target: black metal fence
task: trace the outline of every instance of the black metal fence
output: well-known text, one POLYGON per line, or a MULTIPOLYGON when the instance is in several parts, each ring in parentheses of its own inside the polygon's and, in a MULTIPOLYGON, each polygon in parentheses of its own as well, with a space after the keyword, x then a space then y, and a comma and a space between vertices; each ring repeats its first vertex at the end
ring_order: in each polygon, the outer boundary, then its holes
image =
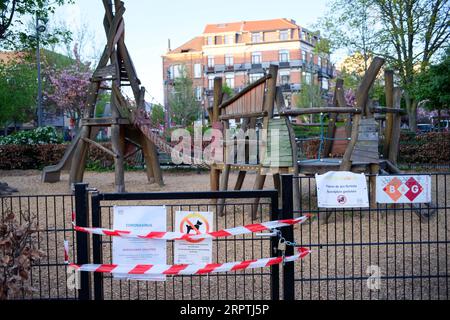
POLYGON ((289 291, 299 300, 321 299, 382 300, 449 300, 449 245, 450 195, 448 191, 450 173, 432 174, 432 205, 378 205, 370 209, 318 209, 317 204, 315 177, 283 177, 284 197, 292 197, 292 183, 299 183, 301 197, 299 206, 301 214, 310 213, 315 217, 310 224, 295 228, 293 238, 296 242, 313 250, 313 255, 295 264, 293 275, 295 287, 289 291), (327 224, 319 219, 320 215, 331 215, 327 224))
MULTIPOLYGON (((86 225, 91 221, 94 227, 112 228, 113 206, 165 206, 167 211, 167 230, 175 230, 175 212, 180 211, 214 212, 214 230, 218 230, 252 224, 258 222, 279 219, 278 200, 278 193, 273 191, 166 193, 92 194, 91 211, 87 209, 87 191, 83 185, 78 185, 76 199, 84 199, 85 205, 77 203, 77 215, 77 224, 86 225), (252 218, 253 198, 261 198, 258 217, 252 218), (211 200, 223 199, 227 200, 223 207, 223 216, 219 216, 219 204, 211 204, 211 200), (89 212, 93 213, 89 219, 89 212)), ((279 300, 279 266, 273 266, 268 269, 237 271, 221 274, 169 277, 165 282, 148 282, 121 280, 105 274, 97 273, 93 275, 84 274, 81 280, 82 288, 89 288, 80 291, 80 299, 117 300, 260 300, 279 300)), ((220 263, 268 258, 277 255, 277 251, 272 250, 275 246, 274 239, 259 237, 253 234, 221 239, 214 239, 213 244, 213 263, 220 263)), ((92 260, 87 256, 78 257, 80 263, 111 264, 112 250, 112 242, 110 238, 93 235, 92 240, 92 260)), ((168 264, 173 264, 174 242, 167 242, 168 264)), ((90 246, 86 234, 77 246, 86 248, 90 246)))
POLYGON ((75 290, 71 289, 71 274, 67 272, 67 267, 64 262, 64 249, 63 244, 65 239, 71 243, 73 257, 76 253, 75 235, 71 226, 70 213, 75 209, 75 198, 68 194, 64 195, 40 196, 16 196, 0 197, 0 212, 2 220, 8 214, 13 213, 22 225, 25 219, 33 221, 33 229, 37 232, 28 240, 45 254, 40 260, 32 265, 28 280, 24 281, 24 285, 29 285, 34 288, 34 292, 27 294, 23 293, 19 298, 24 299, 38 299, 42 300, 55 299, 78 299, 78 294, 75 290))
MULTIPOLYGON (((205 300, 209 299, 252 300, 285 298, 301 300, 320 299, 380 299, 449 300, 449 232, 450 195, 448 191, 450 173, 433 174, 432 206, 380 205, 370 209, 330 210, 317 208, 315 178, 283 176, 282 209, 279 209, 278 195, 276 191, 209 193, 192 193, 90 194, 85 185, 76 185, 77 196, 69 195, 5 197, 0 198, 1 218, 10 212, 34 220, 37 232, 32 240, 46 255, 39 262, 33 265, 28 283, 37 290, 31 294, 22 296, 23 299, 146 299, 157 300, 161 299, 205 300), (82 273, 80 292, 73 285, 73 280, 64 263, 63 240, 69 240, 71 255, 77 264, 92 263, 111 263, 111 238, 74 233, 69 214, 76 210, 77 224, 81 226, 112 227, 113 205, 166 205, 168 230, 173 230, 176 211, 210 211, 217 213, 218 206, 210 201, 225 196, 224 217, 214 215, 214 226, 216 230, 310 213, 314 216, 311 223, 283 229, 283 235, 287 240, 312 249, 312 255, 294 264, 278 267, 205 276, 182 276, 155 283, 117 280, 107 275, 82 273), (294 205, 292 187, 296 183, 300 185, 301 202, 294 205), (252 206, 254 197, 261 197, 258 217, 252 218, 252 206), (317 217, 331 213, 328 223, 322 223, 317 217), (293 211, 298 206, 301 210, 293 211)), ((254 234, 215 240, 213 244, 213 261, 218 263, 265 258, 279 254, 275 249, 278 239, 258 237, 254 234)), ((172 264, 173 243, 168 243, 168 263, 172 264)), ((293 254, 294 247, 288 247, 286 255, 293 254)))

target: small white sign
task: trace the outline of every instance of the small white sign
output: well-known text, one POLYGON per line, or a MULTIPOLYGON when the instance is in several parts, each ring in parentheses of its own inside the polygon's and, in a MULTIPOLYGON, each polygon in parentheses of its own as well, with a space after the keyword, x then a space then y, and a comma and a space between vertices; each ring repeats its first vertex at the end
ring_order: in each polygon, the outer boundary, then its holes
POLYGON ((357 174, 350 172, 329 172, 323 175, 316 175, 318 206, 320 208, 365 208, 369 207, 369 203, 367 181, 364 174, 357 174))
MULTIPOLYGON (((113 254, 112 258, 113 264, 121 265, 156 264, 167 264, 167 258, 166 241, 162 240, 152 240, 129 238, 121 238, 115 237, 113 240, 113 254)), ((166 208, 163 206, 159 207, 149 206, 136 206, 126 207, 116 206, 113 211, 114 215, 113 226, 115 230, 131 231, 141 234, 149 233, 154 231, 165 232, 167 228, 166 208)), ((115 278, 122 279, 149 281, 162 281, 166 280, 166 276, 142 275, 114 275, 115 278)))
MULTIPOLYGON (((200 264, 205 263, 209 264, 212 263, 212 239, 200 239, 202 240, 175 241, 174 248, 174 264, 200 264)), ((175 231, 191 235, 208 233, 213 231, 213 225, 214 221, 212 212, 187 212, 177 211, 175 218, 175 231)))
POLYGON ((423 175, 404 175, 400 176, 377 176, 377 202, 380 204, 408 204, 431 203, 431 176, 423 175))

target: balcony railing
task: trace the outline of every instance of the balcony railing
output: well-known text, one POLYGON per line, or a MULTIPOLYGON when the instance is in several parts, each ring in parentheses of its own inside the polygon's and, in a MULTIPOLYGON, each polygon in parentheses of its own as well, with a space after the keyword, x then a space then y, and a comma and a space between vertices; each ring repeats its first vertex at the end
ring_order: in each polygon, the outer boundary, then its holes
POLYGON ((284 62, 280 62, 279 65, 280 68, 290 68, 291 65, 290 62, 286 61, 282 61, 284 62))
POLYGON ((235 71, 235 66, 233 65, 226 65, 225 67, 225 71, 235 71))

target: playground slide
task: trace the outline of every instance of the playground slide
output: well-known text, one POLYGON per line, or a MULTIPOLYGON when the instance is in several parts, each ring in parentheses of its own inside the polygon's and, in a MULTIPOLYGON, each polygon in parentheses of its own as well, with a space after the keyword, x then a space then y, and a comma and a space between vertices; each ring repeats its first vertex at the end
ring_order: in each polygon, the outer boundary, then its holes
MULTIPOLYGON (((162 138, 161 138, 159 134, 152 131, 153 128, 150 125, 146 124, 137 124, 137 125, 140 130, 157 148, 158 149, 164 153, 168 154, 169 156, 171 155, 174 148, 162 138)), ((192 157, 190 159, 193 166, 208 169, 210 169, 210 166, 203 162, 203 160, 201 164, 195 164, 199 162, 197 161, 192 157)))
POLYGON ((67 149, 63 157, 57 165, 49 166, 44 168, 42 174, 42 182, 49 183, 55 183, 60 181, 60 177, 61 171, 68 167, 72 158, 74 151, 76 148, 80 139, 80 132, 73 140, 71 144, 67 149))

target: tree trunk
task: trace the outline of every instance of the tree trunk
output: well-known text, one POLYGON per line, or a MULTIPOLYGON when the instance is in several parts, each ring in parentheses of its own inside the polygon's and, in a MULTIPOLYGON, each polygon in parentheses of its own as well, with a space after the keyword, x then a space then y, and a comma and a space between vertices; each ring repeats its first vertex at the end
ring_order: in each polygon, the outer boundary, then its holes
POLYGON ((411 132, 416 132, 417 130, 417 101, 410 96, 406 91, 404 96, 409 119, 409 128, 411 132))

